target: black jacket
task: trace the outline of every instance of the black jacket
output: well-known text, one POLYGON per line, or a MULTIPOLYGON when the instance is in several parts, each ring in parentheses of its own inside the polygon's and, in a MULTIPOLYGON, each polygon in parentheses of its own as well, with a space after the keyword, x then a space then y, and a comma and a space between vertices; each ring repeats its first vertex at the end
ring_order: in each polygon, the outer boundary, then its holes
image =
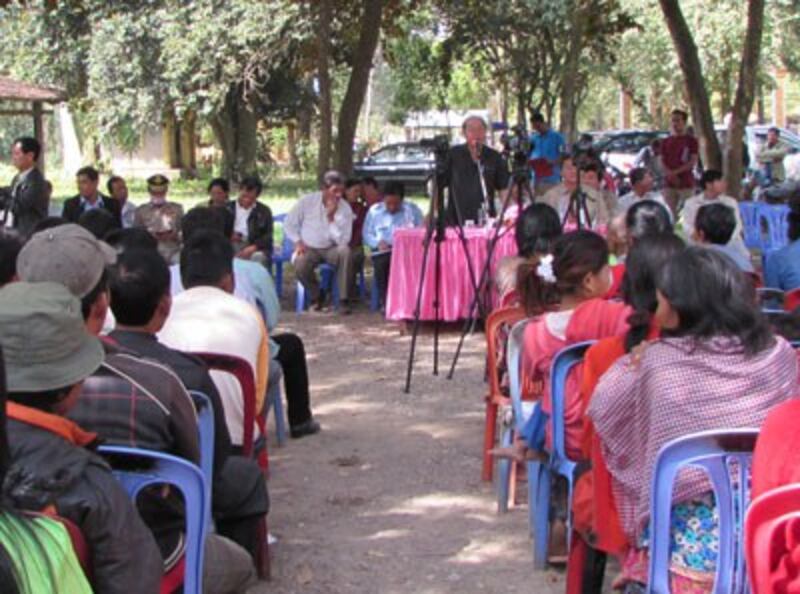
MULTIPOLYGON (((273 248, 273 216, 270 208, 262 203, 256 202, 248 218, 247 224, 248 228, 248 235, 245 242, 249 245, 253 244, 257 246, 258 250, 266 253, 270 260, 273 248)), ((236 208, 236 201, 232 200, 226 206, 235 218, 236 208)))
POLYGON ((63 437, 44 428, 9 418, 7 427, 11 456, 11 466, 3 486, 3 495, 11 500, 17 508, 39 511, 51 505, 55 506, 57 514, 74 522, 80 529, 91 552, 93 590, 99 594, 158 593, 162 572, 162 559, 152 534, 144 524, 128 496, 114 477, 107 463, 89 449, 72 444, 63 437))
POLYGON ((19 175, 15 176, 11 185, 11 198, 7 205, 7 209, 14 215, 14 228, 24 237, 29 236, 37 222, 48 216, 49 202, 46 191, 45 178, 39 170, 35 167, 26 174, 25 180, 19 181, 19 175))
MULTIPOLYGON (((81 196, 77 195, 66 200, 63 205, 61 217, 72 223, 76 223, 84 211, 81 207, 81 196)), ((102 201, 101 207, 112 215, 118 226, 122 228, 121 207, 119 201, 114 198, 109 197, 102 194, 97 194, 102 201)))

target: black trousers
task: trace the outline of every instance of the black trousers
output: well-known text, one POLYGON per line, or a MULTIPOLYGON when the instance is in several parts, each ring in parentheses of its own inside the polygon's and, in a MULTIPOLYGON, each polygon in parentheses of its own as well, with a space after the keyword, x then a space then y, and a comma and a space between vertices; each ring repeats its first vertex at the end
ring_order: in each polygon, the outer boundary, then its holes
POLYGON ((390 270, 391 252, 379 254, 374 254, 371 256, 374 273, 374 282, 377 282, 380 299, 380 303, 385 305, 388 288, 388 282, 390 270))
POLYGON ((287 404, 287 411, 290 427, 294 427, 306 422, 311 418, 308 372, 306 361, 306 355, 303 343, 299 336, 292 333, 283 333, 270 336, 280 347, 276 359, 281 366, 284 378, 284 385, 287 404))

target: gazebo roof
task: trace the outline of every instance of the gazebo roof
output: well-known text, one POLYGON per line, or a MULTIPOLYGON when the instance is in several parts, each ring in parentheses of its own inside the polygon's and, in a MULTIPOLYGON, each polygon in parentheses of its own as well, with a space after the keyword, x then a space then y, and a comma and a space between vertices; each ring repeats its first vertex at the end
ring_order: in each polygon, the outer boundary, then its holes
POLYGON ((25 82, 13 79, 9 77, 0 76, 0 100, 25 101, 31 102, 35 101, 39 101, 51 103, 58 103, 66 100, 67 96, 64 90, 53 87, 48 87, 25 82))

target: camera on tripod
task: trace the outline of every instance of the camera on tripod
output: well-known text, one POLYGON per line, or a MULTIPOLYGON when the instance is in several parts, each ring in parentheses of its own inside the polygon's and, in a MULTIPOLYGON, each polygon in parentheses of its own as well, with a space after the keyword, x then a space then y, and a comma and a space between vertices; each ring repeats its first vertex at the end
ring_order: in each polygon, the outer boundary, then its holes
POLYGON ((440 157, 446 155, 449 150, 449 138, 445 135, 438 135, 432 138, 420 140, 420 146, 423 148, 428 148, 432 149, 436 157, 440 157))
POLYGON ((515 166, 525 163, 527 163, 531 148, 530 136, 523 125, 519 124, 511 128, 511 133, 504 134, 501 139, 503 146, 503 153, 506 158, 510 157, 515 166))

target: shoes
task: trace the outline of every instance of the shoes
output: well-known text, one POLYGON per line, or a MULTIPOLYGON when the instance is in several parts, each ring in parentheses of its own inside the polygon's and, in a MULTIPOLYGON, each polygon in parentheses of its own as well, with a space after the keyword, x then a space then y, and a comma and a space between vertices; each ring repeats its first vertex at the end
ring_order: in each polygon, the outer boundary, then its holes
POLYGON ((314 311, 322 311, 325 309, 326 297, 325 291, 320 289, 318 297, 313 307, 314 311))
POLYGON ((309 435, 317 434, 321 429, 320 424, 312 418, 305 422, 290 428, 290 434, 291 438, 296 439, 309 435))

